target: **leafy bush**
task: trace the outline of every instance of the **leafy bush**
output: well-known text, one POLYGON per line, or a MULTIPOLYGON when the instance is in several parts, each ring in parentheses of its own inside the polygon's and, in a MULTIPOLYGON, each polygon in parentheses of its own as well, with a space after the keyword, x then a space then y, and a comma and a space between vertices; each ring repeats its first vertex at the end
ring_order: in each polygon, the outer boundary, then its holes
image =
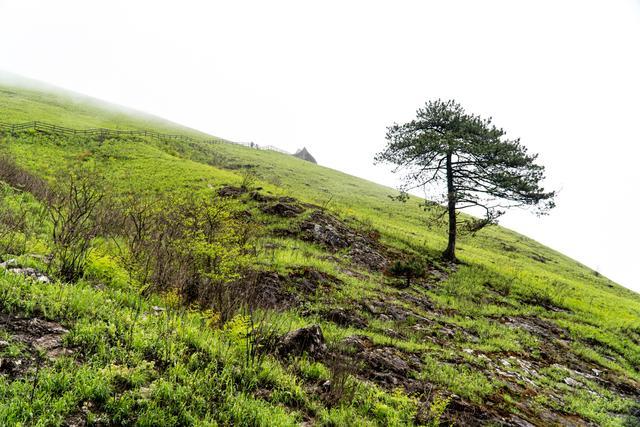
POLYGON ((219 320, 222 325, 233 316, 243 301, 239 280, 247 262, 248 224, 240 215, 235 215, 235 210, 232 206, 217 199, 212 192, 197 194, 144 199, 126 198, 121 201, 122 216, 114 237, 119 246, 120 257, 129 273, 132 282, 136 281, 146 291, 155 290, 163 292, 177 290, 186 304, 196 303, 212 308, 219 316, 219 320))
POLYGON ((396 277, 400 277, 404 278, 406 282, 406 286, 409 287, 412 279, 423 277, 425 276, 425 270, 423 265, 420 261, 415 258, 412 258, 406 261, 404 260, 397 260, 388 268, 387 273, 391 275, 396 277))

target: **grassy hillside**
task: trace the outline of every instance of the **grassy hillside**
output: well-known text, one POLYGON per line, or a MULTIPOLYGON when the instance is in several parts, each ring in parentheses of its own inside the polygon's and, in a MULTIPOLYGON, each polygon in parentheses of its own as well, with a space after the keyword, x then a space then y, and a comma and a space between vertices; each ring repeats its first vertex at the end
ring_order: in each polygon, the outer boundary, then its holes
MULTIPOLYGON (((4 236, 2 260, 16 260, 9 264, 51 273, 50 284, 8 270, 0 274, 0 418, 5 424, 208 425, 293 425, 302 423, 328 425, 496 424, 501 425, 637 425, 640 421, 640 297, 574 261, 526 237, 496 226, 460 240, 460 266, 444 265, 437 257, 447 241, 444 228, 435 224, 416 198, 403 204, 387 198, 394 190, 277 152, 257 150, 224 142, 195 144, 135 137, 101 140, 59 137, 27 131, 0 135, 1 153, 26 171, 55 185, 65 171, 80 167, 104 178, 114 199, 171 196, 177 200, 196 193, 218 201, 247 224, 251 237, 233 280, 239 289, 251 281, 254 299, 222 323, 214 305, 187 304, 185 295, 169 286, 146 291, 130 277, 117 249, 120 237, 101 235, 93 239, 83 277, 71 284, 58 279, 47 256, 52 252, 51 221, 42 199, 6 185, 2 189, 3 210, 26 209, 31 231, 4 236), (283 335, 310 325, 320 325, 327 349, 290 352, 282 350, 283 335), (386 268, 399 260, 415 260, 426 273, 408 283, 386 268)), ((146 129, 199 136, 197 132, 159 119, 115 110, 92 100, 6 85, 0 87, 0 122, 42 121, 78 128, 146 129)))

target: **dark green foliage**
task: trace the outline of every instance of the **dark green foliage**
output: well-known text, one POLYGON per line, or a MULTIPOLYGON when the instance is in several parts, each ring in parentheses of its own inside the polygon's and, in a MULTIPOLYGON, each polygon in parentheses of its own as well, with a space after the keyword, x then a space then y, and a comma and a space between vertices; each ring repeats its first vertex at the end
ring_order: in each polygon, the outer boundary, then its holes
POLYGON ((462 106, 453 100, 447 101, 436 100, 427 102, 424 107, 417 110, 417 118, 405 124, 394 124, 387 129, 387 147, 376 156, 376 162, 384 162, 396 165, 394 172, 403 173, 402 194, 420 187, 438 202, 446 203, 449 217, 449 246, 445 252, 445 258, 455 261, 456 209, 476 207, 481 208, 485 214, 483 219, 465 221, 463 225, 469 232, 475 232, 488 225, 493 224, 506 208, 521 206, 536 206, 541 214, 554 207, 554 192, 547 192, 540 186, 544 176, 544 167, 535 163, 538 156, 529 154, 519 139, 511 140, 505 137, 505 131, 494 126, 490 120, 466 112, 462 106))
POLYGON ((393 276, 400 277, 404 278, 406 282, 406 287, 410 286, 411 280, 416 278, 425 277, 425 269, 423 264, 419 260, 412 258, 407 261, 403 260, 397 260, 388 268, 387 273, 393 276))

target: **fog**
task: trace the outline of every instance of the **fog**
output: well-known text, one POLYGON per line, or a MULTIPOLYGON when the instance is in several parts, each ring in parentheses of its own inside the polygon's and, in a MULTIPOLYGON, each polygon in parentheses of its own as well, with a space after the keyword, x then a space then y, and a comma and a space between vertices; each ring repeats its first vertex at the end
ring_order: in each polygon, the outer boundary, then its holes
POLYGON ((373 155, 384 146, 385 126, 413 118, 415 110, 429 98, 455 98, 471 112, 489 116, 512 137, 518 137, 548 167, 548 187, 559 190, 556 209, 543 219, 518 210, 510 211, 500 223, 563 252, 628 287, 640 291, 635 265, 640 234, 636 221, 638 209, 640 97, 640 3, 636 0, 586 1, 504 1, 284 2, 112 1, 108 2, 0 0, 0 68, 153 114, 228 139, 276 146, 291 152, 305 145, 321 164, 394 187, 397 179, 386 169, 372 165, 373 155))

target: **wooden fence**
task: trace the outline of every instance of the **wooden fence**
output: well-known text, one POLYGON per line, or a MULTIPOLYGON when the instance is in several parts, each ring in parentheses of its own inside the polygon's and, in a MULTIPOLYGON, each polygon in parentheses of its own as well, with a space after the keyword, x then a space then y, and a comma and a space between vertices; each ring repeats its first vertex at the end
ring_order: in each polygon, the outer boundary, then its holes
POLYGON ((274 146, 260 146, 254 143, 238 142, 215 139, 201 139, 179 134, 168 134, 145 130, 123 130, 102 128, 75 129, 38 121, 30 121, 32 122, 17 123, 13 124, 0 122, 0 132, 8 132, 14 134, 20 132, 31 130, 41 133, 63 136, 82 136, 101 139, 116 138, 123 136, 141 136, 155 138, 159 140, 176 140, 191 143, 214 143, 226 142, 246 146, 252 148, 270 150, 280 152, 284 154, 291 154, 274 146))

